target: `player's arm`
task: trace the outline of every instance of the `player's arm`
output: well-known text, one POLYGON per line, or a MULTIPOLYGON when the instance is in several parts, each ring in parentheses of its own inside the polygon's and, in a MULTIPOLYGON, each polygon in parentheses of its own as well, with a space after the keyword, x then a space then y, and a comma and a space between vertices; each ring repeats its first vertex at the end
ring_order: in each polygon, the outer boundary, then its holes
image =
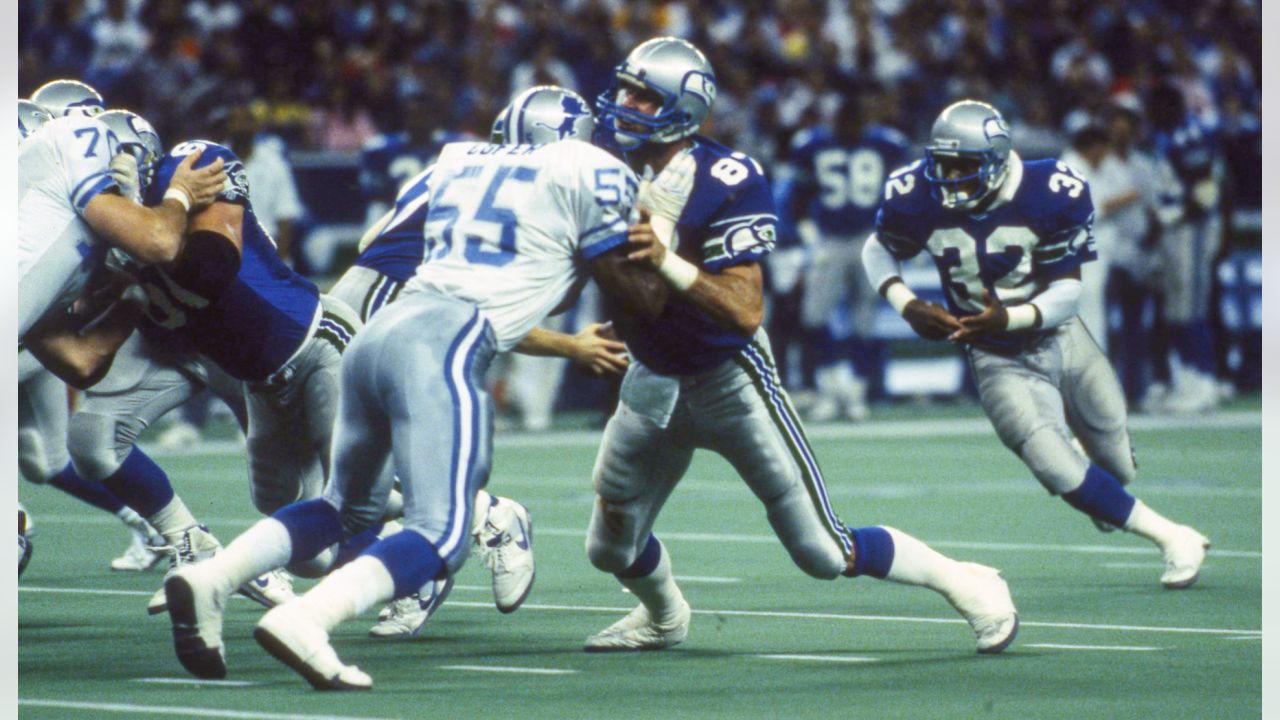
POLYGON ((187 227, 189 210, 198 210, 212 202, 225 183, 226 177, 221 159, 197 171, 191 167, 201 154, 198 150, 183 160, 176 169, 163 203, 154 207, 145 207, 119 194, 108 192, 99 193, 90 199, 83 210, 83 217, 97 235, 109 244, 120 248, 142 263, 161 264, 174 261, 182 247, 184 232, 187 227))
POLYGON ((653 270, 638 266, 628 261, 628 245, 622 244, 593 258, 590 262, 590 272, 602 291, 620 304, 624 312, 652 320, 657 319, 662 313, 668 297, 668 288, 663 279, 653 270))
POLYGON ((388 211, 365 231, 358 243, 357 250, 361 255, 377 238, 381 234, 393 217, 394 209, 388 211))
POLYGON ((962 325, 951 313, 938 304, 920 300, 902 279, 900 263, 881 242, 875 233, 865 242, 862 254, 863 267, 871 284, 908 323, 920 337, 931 340, 941 340, 960 330, 962 325))
POLYGON ((132 333, 146 303, 140 294, 126 294, 126 284, 117 284, 78 300, 71 312, 55 312, 41 319, 23 338, 24 345, 40 363, 69 385, 84 390, 98 383, 109 371, 116 352, 132 333))
POLYGON ((746 262, 726 267, 718 272, 709 272, 702 270, 672 251, 660 240, 649 223, 643 221, 628 229, 627 260, 654 272, 666 283, 670 291, 678 293, 724 327, 745 337, 753 336, 763 320, 763 275, 757 262, 746 262))
POLYGON ((235 278, 240 269, 243 241, 241 232, 245 209, 238 203, 219 200, 191 216, 185 242, 179 255, 170 263, 163 266, 165 273, 179 286, 211 301, 235 278))
POLYGON ((1082 291, 1081 270, 1077 267, 1050 282, 1046 288, 1025 303, 1006 308, 1001 301, 987 291, 983 291, 984 310, 980 314, 959 319, 961 329, 951 335, 948 339, 957 344, 967 343, 986 335, 1002 331, 1039 330, 1057 327, 1077 314, 1080 295, 1082 291))
POLYGON ((564 357, 582 366, 595 375, 618 375, 625 371, 629 362, 624 344, 618 340, 610 325, 590 324, 575 336, 535 327, 514 349, 519 353, 536 356, 564 357))

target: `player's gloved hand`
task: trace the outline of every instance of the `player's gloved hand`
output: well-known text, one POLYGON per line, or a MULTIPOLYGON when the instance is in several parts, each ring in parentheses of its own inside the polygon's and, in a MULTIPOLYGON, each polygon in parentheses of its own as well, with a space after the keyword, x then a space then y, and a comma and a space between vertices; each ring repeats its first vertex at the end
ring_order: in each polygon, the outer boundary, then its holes
POLYGON ((656 177, 641 180, 637 196, 637 205, 648 214, 660 240, 669 247, 677 247, 674 227, 684 209, 692 189, 697 166, 691 151, 687 149, 674 156, 656 177))
POLYGON ((588 326, 573 336, 573 353, 571 359, 596 376, 620 375, 628 368, 629 360, 625 345, 618 340, 610 323, 603 324, 595 323, 588 326))
POLYGON ((948 340, 955 344, 964 344, 987 335, 1003 331, 1008 328, 1009 322, 1008 311, 1000 300, 984 288, 982 297, 985 307, 980 314, 959 319, 960 328, 949 336, 948 340))
POLYGON ((963 328, 960 322, 944 308, 936 303, 929 302, 916 298, 909 301, 903 308, 902 316, 920 337, 930 340, 942 340, 963 328))
POLYGON ((192 211, 198 210, 211 204, 223 189, 227 181, 227 175, 223 168, 224 163, 221 157, 214 162, 200 169, 193 169, 193 165, 203 153, 203 149, 199 149, 183 159, 176 169, 168 188, 184 192, 190 201, 192 211))
POLYGON ((122 196, 140 201, 140 184, 137 160, 134 156, 126 152, 119 152, 111 159, 109 166, 113 180, 119 186, 122 196))

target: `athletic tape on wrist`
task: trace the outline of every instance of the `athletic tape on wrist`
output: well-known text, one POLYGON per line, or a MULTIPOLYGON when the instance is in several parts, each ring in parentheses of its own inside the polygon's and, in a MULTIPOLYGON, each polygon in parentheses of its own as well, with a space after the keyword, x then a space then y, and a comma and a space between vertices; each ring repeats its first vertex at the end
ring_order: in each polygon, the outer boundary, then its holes
POLYGON ((699 272, 696 267, 673 252, 668 252, 658 270, 659 275, 666 279, 677 291, 685 291, 695 283, 699 272))
POLYGON ((885 295, 886 299, 895 309, 900 316, 903 312, 905 307, 909 302, 917 297, 915 293, 901 281, 897 281, 890 285, 887 289, 885 295))
POLYGON ((163 196, 163 200, 174 200, 179 202, 184 207, 184 211, 189 212, 191 207, 191 200, 185 192, 177 188, 168 188, 163 196))

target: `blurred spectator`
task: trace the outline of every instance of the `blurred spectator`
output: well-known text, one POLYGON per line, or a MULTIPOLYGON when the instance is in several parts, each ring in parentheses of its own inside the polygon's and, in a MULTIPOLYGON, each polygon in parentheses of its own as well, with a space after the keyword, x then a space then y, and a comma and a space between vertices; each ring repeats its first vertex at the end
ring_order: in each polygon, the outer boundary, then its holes
POLYGON ((105 14, 93 21, 89 31, 94 43, 94 52, 85 73, 85 81, 106 95, 110 94, 118 83, 147 48, 150 38, 149 33, 133 14, 128 13, 125 0, 107 0, 105 14))
POLYGON ((260 136, 258 123, 248 105, 235 105, 228 111, 225 128, 226 143, 245 164, 255 215, 262 226, 275 241, 278 255, 288 263, 293 264, 294 223, 301 218, 304 212, 290 166, 281 141, 273 136, 260 136))
POLYGON ((338 152, 354 152, 359 150, 367 140, 377 132, 368 111, 358 103, 349 89, 344 84, 335 84, 329 90, 323 107, 315 112, 312 122, 311 134, 312 144, 320 149, 338 152))

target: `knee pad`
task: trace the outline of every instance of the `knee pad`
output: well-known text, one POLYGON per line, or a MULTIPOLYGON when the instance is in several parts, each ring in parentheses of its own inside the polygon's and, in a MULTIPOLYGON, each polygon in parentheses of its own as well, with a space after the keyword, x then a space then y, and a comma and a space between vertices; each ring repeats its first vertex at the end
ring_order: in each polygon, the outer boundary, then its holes
POLYGON ((1046 425, 1028 435, 1018 451, 1020 457, 1050 494, 1059 495, 1076 489, 1083 481, 1090 461, 1074 448, 1069 441, 1053 428, 1046 425))
POLYGON ((18 438, 18 465, 21 478, 36 484, 45 484, 56 470, 52 469, 46 459, 46 448, 43 438, 39 432, 32 428, 19 429, 18 438))
POLYGON ((299 577, 311 579, 317 579, 323 577, 330 571, 336 558, 336 546, 324 550, 312 559, 289 564, 285 567, 289 572, 299 577))
POLYGON ((796 565, 809 576, 820 579, 835 579, 845 570, 847 562, 842 550, 818 515, 818 512, 802 483, 796 483, 783 493, 765 503, 769 522, 796 565))
POLYGON ((601 571, 615 574, 623 571, 632 565, 642 548, 637 547, 636 518, 630 514, 625 506, 607 502, 597 497, 586 539, 586 550, 588 558, 592 565, 601 571))
POLYGON ((131 451, 141 428, 123 418, 82 411, 72 416, 68 424, 67 447, 76 472, 85 480, 102 481, 115 473, 131 451))

